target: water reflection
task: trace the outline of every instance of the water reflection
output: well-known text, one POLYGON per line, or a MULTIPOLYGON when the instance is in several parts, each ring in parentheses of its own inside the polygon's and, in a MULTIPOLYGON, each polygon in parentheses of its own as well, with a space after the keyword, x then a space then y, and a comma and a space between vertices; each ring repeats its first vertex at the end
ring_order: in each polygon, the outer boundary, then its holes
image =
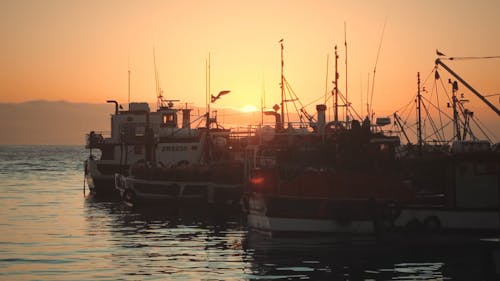
POLYGON ((249 266, 245 260, 246 255, 243 248, 243 242, 246 231, 240 222, 241 216, 235 216, 223 209, 214 210, 208 209, 202 210, 198 209, 154 207, 149 208, 133 209, 118 203, 99 202, 94 200, 87 200, 87 210, 86 219, 88 223, 88 233, 109 241, 109 245, 102 246, 112 249, 111 261, 114 267, 121 268, 127 279, 158 278, 199 280, 204 279, 214 279, 237 280, 246 279, 244 270, 249 266))
POLYGON ((197 206, 177 208, 156 208, 132 209, 117 201, 82 196, 82 161, 87 155, 81 147, 0 147, 0 280, 142 280, 146 279, 171 280, 421 280, 497 280, 484 273, 494 270, 488 260, 491 256, 481 244, 450 241, 447 237, 433 243, 409 243, 407 237, 382 242, 348 237, 269 238, 247 230, 244 218, 237 211, 224 209, 213 210, 197 206))
POLYGON ((87 235, 95 237, 96 245, 101 245, 103 258, 109 260, 109 268, 120 268, 120 273, 125 275, 124 279, 135 279, 222 280, 381 280, 470 280, 484 279, 483 250, 475 244, 453 243, 442 244, 440 243, 428 244, 388 241, 380 241, 365 237, 332 237, 272 238, 247 230, 242 216, 230 211, 193 208, 152 208, 132 209, 118 202, 102 202, 87 199, 86 207, 87 235))

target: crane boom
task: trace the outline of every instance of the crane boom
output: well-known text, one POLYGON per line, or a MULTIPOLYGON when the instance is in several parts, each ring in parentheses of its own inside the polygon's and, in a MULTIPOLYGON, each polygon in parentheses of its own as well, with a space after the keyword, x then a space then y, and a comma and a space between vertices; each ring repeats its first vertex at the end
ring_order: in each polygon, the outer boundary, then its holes
POLYGON ((396 112, 393 115, 394 119, 397 123, 401 129, 401 131, 403 134, 408 144, 411 144, 411 142, 407 134, 401 121, 399 116, 398 116, 396 112))
POLYGON ((471 91, 494 111, 496 112, 499 117, 500 115, 500 110, 497 108, 482 95, 464 80, 457 74, 452 70, 438 58, 435 62, 436 65, 440 65, 458 80, 471 91))

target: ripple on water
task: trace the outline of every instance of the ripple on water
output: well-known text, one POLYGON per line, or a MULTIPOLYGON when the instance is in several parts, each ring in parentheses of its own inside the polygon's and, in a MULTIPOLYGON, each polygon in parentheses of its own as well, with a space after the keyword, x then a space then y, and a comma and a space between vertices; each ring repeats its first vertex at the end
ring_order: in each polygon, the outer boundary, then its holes
POLYGON ((227 217, 200 210, 131 209, 118 202, 101 200, 82 196, 82 162, 88 154, 82 147, 34 146, 20 146, 12 147, 0 146, 0 279, 11 280, 140 280, 144 279, 169 280, 415 280, 444 280, 448 279, 477 280, 485 279, 481 262, 484 252, 469 245, 459 245, 450 249, 439 245, 430 247, 393 246, 387 247, 374 244, 340 244, 333 239, 303 238, 269 238, 247 231, 242 217, 228 212, 227 217))

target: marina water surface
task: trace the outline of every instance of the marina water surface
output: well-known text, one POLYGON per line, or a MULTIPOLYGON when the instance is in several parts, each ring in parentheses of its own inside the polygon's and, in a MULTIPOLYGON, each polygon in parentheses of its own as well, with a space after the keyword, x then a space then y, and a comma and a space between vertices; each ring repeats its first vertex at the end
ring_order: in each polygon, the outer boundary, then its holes
POLYGON ((397 243, 381 242, 371 237, 269 237, 247 230, 244 216, 233 210, 212 210, 192 208, 171 208, 163 207, 132 209, 117 200, 102 200, 83 194, 83 161, 87 155, 82 146, 0 146, 0 280, 7 280, 487 280, 492 269, 487 251, 478 243, 463 242, 449 243, 397 243))

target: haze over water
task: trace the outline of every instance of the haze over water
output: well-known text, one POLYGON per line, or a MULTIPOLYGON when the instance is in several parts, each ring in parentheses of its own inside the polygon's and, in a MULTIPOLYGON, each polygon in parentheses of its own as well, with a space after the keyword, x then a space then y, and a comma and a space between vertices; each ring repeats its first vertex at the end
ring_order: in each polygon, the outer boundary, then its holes
POLYGON ((241 215, 222 211, 216 212, 201 210, 155 208, 145 209, 132 209, 116 201, 99 200, 83 195, 83 161, 87 154, 81 146, 0 146, 0 280, 7 280, 451 280, 484 280, 483 251, 468 244, 452 245, 415 245, 381 244, 365 239, 342 243, 330 238, 303 237, 299 238, 270 238, 248 231, 241 215))

